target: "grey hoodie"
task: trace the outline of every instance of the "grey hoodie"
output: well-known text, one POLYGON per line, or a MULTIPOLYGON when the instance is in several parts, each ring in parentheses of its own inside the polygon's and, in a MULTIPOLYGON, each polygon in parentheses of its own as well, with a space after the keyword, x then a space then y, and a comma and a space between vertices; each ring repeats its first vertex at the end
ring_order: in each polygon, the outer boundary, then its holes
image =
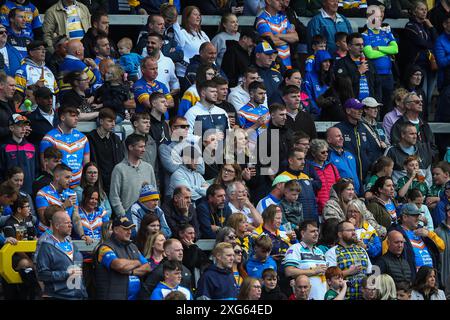
MULTIPOLYGON (((61 249, 57 245, 57 241, 48 231, 41 236, 38 243, 35 260, 38 280, 44 282, 44 294, 53 298, 68 300, 81 300, 87 298, 87 293, 82 279, 79 281, 70 278, 69 272, 70 268, 77 264, 82 264, 83 260, 83 256, 74 244, 73 247, 73 260, 61 249), (73 284, 74 288, 71 287, 73 284)), ((66 241, 71 242, 70 237, 66 237, 66 241)))

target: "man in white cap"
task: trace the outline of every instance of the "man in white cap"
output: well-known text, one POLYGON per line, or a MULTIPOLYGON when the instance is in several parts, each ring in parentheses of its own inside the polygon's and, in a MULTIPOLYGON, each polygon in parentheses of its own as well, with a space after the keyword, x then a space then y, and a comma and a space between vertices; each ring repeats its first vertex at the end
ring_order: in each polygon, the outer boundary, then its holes
POLYGON ((363 110, 363 116, 361 120, 363 125, 364 125, 369 133, 369 143, 371 143, 371 148, 370 148, 373 152, 377 151, 373 158, 376 159, 381 156, 390 144, 384 129, 382 125, 378 124, 377 120, 380 109, 383 104, 379 103, 375 98, 371 97, 367 97, 360 102, 364 105, 363 110))

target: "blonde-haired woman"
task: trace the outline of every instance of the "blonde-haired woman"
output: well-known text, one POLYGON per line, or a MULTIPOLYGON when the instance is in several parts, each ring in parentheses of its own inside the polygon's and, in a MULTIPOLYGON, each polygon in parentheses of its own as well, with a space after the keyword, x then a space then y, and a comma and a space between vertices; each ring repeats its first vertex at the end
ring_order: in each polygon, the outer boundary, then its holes
POLYGON ((151 236, 148 240, 144 247, 143 254, 148 261, 152 271, 156 268, 164 258, 164 243, 166 239, 164 235, 161 231, 159 231, 151 236))
POLYGON ((391 276, 387 274, 382 274, 378 276, 377 277, 376 281, 377 287, 378 299, 381 300, 397 300, 397 292, 395 283, 391 276))

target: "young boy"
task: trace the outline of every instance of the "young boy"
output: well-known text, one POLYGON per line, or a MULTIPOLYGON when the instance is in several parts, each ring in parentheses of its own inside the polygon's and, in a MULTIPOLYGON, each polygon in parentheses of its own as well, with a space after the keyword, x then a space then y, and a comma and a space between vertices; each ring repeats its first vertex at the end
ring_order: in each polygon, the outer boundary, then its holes
POLYGON ((271 250, 273 245, 271 239, 267 236, 260 236, 255 240, 254 245, 254 254, 248 261, 246 265, 246 269, 248 276, 256 278, 261 279, 263 271, 268 268, 272 269, 276 271, 277 269, 277 265, 274 259, 270 255, 271 250))
POLYGON ((411 295, 412 291, 411 286, 409 282, 401 281, 403 282, 400 282, 396 283, 397 296, 397 300, 411 300, 411 295))
POLYGON ((170 261, 168 260, 163 263, 163 271, 164 281, 160 281, 157 285, 153 291, 151 295, 150 300, 163 300, 171 292, 176 291, 180 291, 186 296, 187 300, 193 300, 191 291, 184 287, 180 286, 182 278, 182 266, 180 262, 176 261, 170 261))
POLYGON ((287 296, 281 291, 278 285, 278 276, 276 271, 270 268, 263 270, 262 277, 263 283, 260 300, 287 300, 287 296))
MULTIPOLYGON (((36 231, 30 209, 30 204, 28 198, 24 196, 19 196, 19 198, 13 203, 12 208, 13 213, 5 223, 3 230, 4 235, 10 243, 15 243, 18 241, 37 240, 36 231)), ((34 300, 36 291, 38 285, 33 268, 33 263, 31 255, 23 252, 16 252, 12 258, 12 265, 14 270, 18 271, 21 276, 23 283, 18 285, 3 283, 6 300, 15 299, 19 299, 34 300)))
POLYGON ((168 105, 166 97, 163 93, 159 92, 154 92, 150 95, 150 99, 149 99, 151 107, 150 114, 151 128, 150 126, 151 134, 158 146, 163 143, 168 142, 170 138, 169 127, 166 121, 168 114, 168 105))
POLYGON ((328 268, 325 273, 325 276, 329 290, 325 293, 324 300, 344 300, 345 298, 347 288, 347 284, 343 277, 344 276, 342 270, 338 267, 334 266, 328 268))
POLYGON ((138 79, 138 74, 139 72, 140 62, 144 58, 136 53, 132 53, 131 50, 133 46, 133 42, 130 38, 124 37, 117 43, 119 53, 121 57, 120 58, 119 62, 122 67, 129 75, 129 80, 136 82, 138 79))
POLYGON ((347 41, 346 43, 347 35, 349 35, 345 32, 337 32, 335 35, 335 42, 337 49, 333 56, 335 60, 336 61, 343 58, 347 55, 348 50, 347 41))
POLYGON ((407 191, 415 188, 420 190, 423 196, 424 195, 428 194, 428 187, 425 181, 425 177, 420 174, 419 163, 417 156, 408 156, 405 160, 403 164, 407 174, 399 179, 397 183, 397 190, 399 199, 405 198, 407 191))
POLYGON ((444 191, 445 183, 450 180, 450 164, 445 161, 440 161, 434 166, 432 170, 433 184, 430 188, 427 196, 426 203, 430 210, 434 209, 440 200, 440 196, 444 191))
POLYGON ((284 190, 283 197, 280 203, 281 208, 283 213, 282 218, 282 224, 291 223, 291 230, 297 229, 300 224, 303 220, 303 213, 302 206, 300 202, 298 202, 298 198, 301 191, 301 187, 297 180, 291 180, 287 182, 286 181, 284 190))
POLYGON ((305 71, 308 72, 314 71, 313 70, 315 63, 315 55, 317 51, 322 50, 327 50, 326 46, 327 42, 325 37, 319 34, 314 36, 313 36, 311 45, 313 52, 313 54, 308 57, 305 62, 305 71))
POLYGON ((9 121, 9 129, 11 133, 10 137, 6 141, 0 148, 0 166, 1 170, 0 178, 4 180, 7 169, 16 166, 21 167, 24 172, 24 183, 21 190, 31 195, 32 191, 32 184, 35 178, 37 160, 37 153, 34 145, 28 142, 25 138, 25 136, 30 129, 31 124, 27 117, 17 113, 12 115, 9 121))

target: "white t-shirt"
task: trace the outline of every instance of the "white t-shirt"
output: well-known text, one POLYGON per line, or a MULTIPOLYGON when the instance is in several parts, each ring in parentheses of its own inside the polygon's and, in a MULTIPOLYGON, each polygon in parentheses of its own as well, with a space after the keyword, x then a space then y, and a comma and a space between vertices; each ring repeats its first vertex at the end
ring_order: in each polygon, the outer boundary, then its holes
MULTIPOLYGON (((327 264, 324 253, 317 247, 315 247, 311 250, 307 245, 302 242, 290 246, 286 253, 282 263, 284 267, 291 266, 301 270, 309 270, 321 265, 325 266, 327 264)), ((324 275, 319 275, 315 276, 310 276, 309 278, 311 285, 311 289, 309 299, 320 300, 324 300, 324 297, 327 290, 327 283, 324 275)))
POLYGON ((158 62, 158 75, 156 79, 166 85, 170 92, 171 91, 175 89, 179 89, 180 88, 180 84, 178 78, 176 77, 175 70, 175 66, 173 62, 170 58, 166 57, 160 52, 160 56, 158 62))
POLYGON ((249 224, 253 224, 254 220, 251 216, 251 212, 249 208, 247 207, 245 207, 241 210, 240 210, 234 206, 230 201, 228 204, 231 211, 233 213, 239 212, 244 214, 247 218, 247 223, 249 224))

